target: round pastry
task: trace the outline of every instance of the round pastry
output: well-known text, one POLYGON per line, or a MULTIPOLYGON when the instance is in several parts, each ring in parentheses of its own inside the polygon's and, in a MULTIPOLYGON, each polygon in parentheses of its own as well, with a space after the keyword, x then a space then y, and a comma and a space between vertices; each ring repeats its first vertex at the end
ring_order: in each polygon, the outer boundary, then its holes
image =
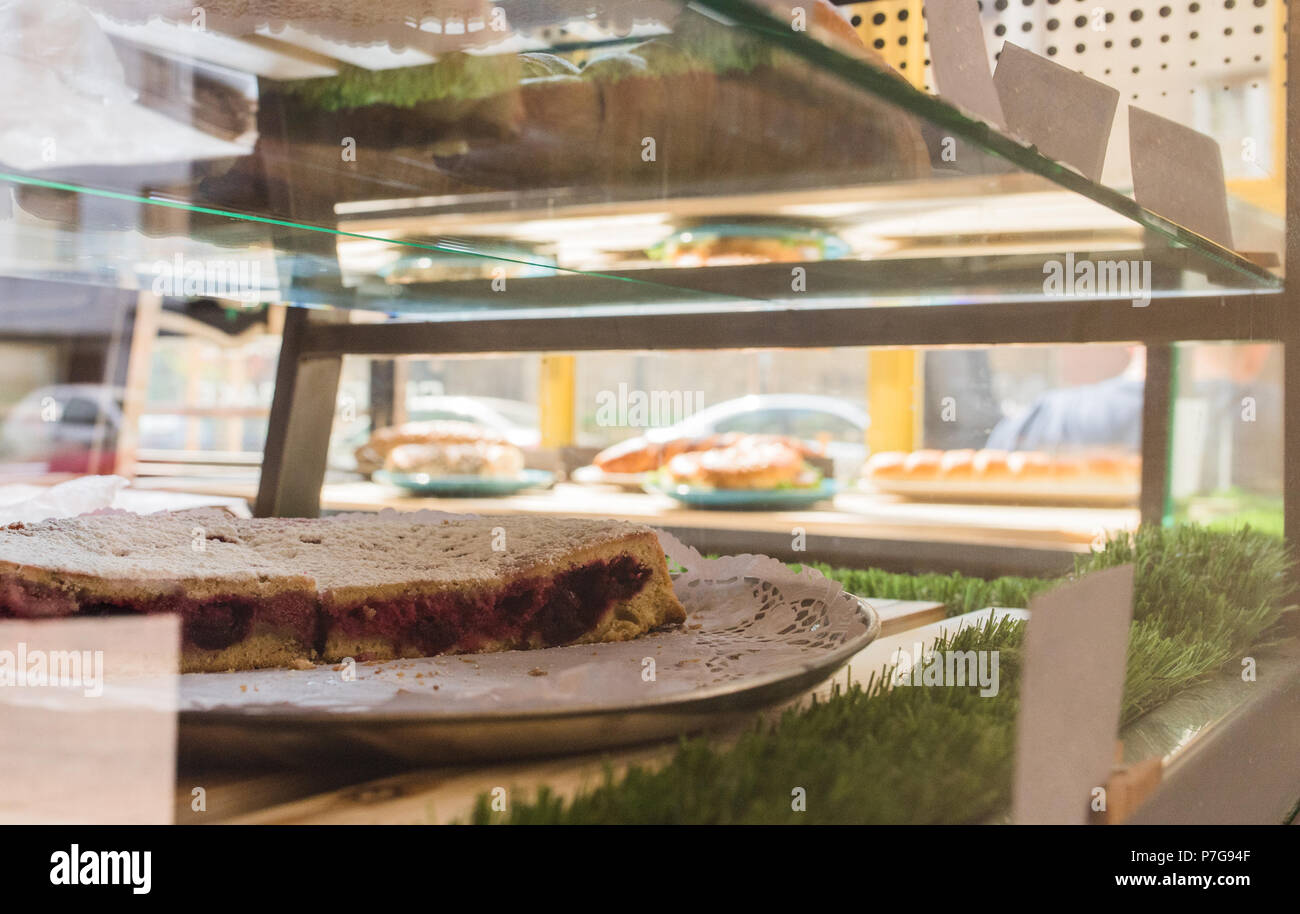
POLYGON ((663 447, 660 443, 648 441, 643 438, 632 438, 600 451, 592 460, 593 465, 604 472, 611 473, 640 473, 649 471, 659 468, 663 447))
POLYGON ((499 478, 516 478, 524 468, 524 457, 522 451, 514 445, 483 441, 457 443, 453 442, 418 443, 398 445, 391 450, 385 463, 385 469, 408 474, 421 473, 433 476, 477 476, 499 478))
POLYGON ((804 470, 804 456, 801 451, 780 440, 748 435, 736 443, 725 447, 679 454, 667 463, 666 470, 673 482, 709 486, 721 489, 769 489, 796 483, 804 470))
POLYGON ((607 473, 636 473, 652 471, 668 464, 677 456, 750 443, 779 442, 805 456, 822 455, 822 450, 799 439, 785 436, 752 435, 732 432, 720 434, 678 438, 663 442, 653 442, 641 437, 627 440, 599 452, 593 459, 593 465, 607 473))
POLYGON ((678 438, 662 443, 659 459, 659 466, 665 465, 678 455, 708 450, 732 445, 737 443, 745 436, 735 433, 728 434, 678 438))
POLYGON ((508 445, 509 441, 505 436, 494 430, 467 422, 448 420, 422 421, 376 430, 367 442, 355 451, 358 471, 367 474, 384 467, 392 450, 400 446, 412 444, 461 444, 481 442, 508 445))

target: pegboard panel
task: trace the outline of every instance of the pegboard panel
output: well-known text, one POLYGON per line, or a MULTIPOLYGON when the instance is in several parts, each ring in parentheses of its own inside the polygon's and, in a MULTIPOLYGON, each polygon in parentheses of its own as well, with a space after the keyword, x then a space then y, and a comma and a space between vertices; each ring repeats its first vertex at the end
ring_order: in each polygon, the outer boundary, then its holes
POLYGON ((866 45, 884 57, 887 63, 906 77, 915 85, 928 91, 933 91, 926 73, 929 63, 921 0, 874 0, 843 6, 840 11, 849 21, 866 45))
MULTIPOLYGON (((1279 47, 1281 0, 1122 0, 1116 3, 1091 0, 977 0, 992 57, 1007 39, 1120 90, 1121 100, 1184 123, 1215 137, 1223 148, 1227 178, 1264 178, 1276 172, 1277 145, 1274 94, 1280 87, 1273 68, 1281 66, 1279 47)), ((1107 183, 1127 183, 1127 114, 1123 107, 1118 111, 1106 175, 1107 183)))
MULTIPOLYGON (((971 0, 979 8, 992 68, 1004 41, 1010 41, 1118 89, 1121 93, 1103 182, 1126 186, 1131 179, 1128 172, 1126 104, 1132 104, 1184 123, 1215 137, 1223 147, 1226 177, 1239 180, 1279 179, 1284 152, 1284 132, 1285 0, 971 0)), ((918 65, 901 53, 899 12, 906 9, 906 21, 917 15, 915 0, 872 0, 840 7, 869 45, 876 46, 891 64, 928 91, 933 91, 926 45, 919 62, 926 69, 919 81, 899 64, 918 65)))

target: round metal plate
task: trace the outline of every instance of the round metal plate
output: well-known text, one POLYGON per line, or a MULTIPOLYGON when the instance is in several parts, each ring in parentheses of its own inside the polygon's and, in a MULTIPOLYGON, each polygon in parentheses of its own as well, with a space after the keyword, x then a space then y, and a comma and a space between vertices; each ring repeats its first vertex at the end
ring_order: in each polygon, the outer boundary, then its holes
MULTIPOLYGON (((187 711, 186 682, 204 683, 191 677, 291 677, 303 671, 256 671, 246 674, 192 674, 182 677, 179 743, 181 759, 190 762, 317 764, 326 759, 369 759, 416 765, 574 753, 664 739, 743 722, 757 710, 797 696, 823 681, 880 634, 880 619, 866 601, 844 595, 825 604, 833 619, 825 626, 845 633, 828 648, 804 651, 796 662, 789 662, 790 639, 806 639, 810 629, 793 628, 781 641, 764 636, 750 641, 752 654, 744 662, 752 671, 731 672, 725 681, 691 690, 630 701, 616 692, 598 691, 569 699, 536 701, 531 706, 465 713, 380 708, 352 711, 297 707, 286 702, 187 711), (768 653, 784 657, 776 663, 764 663, 764 644, 768 653), (856 618, 833 618, 850 611, 856 618)), ((469 663, 518 662, 546 665, 552 652, 578 649, 557 648, 548 650, 475 655, 469 663)), ((607 653, 639 644, 642 653, 654 654, 662 637, 653 635, 631 642, 582 646, 583 655, 607 653)), ((700 656, 719 651, 718 636, 727 637, 732 628, 676 633, 695 637, 700 656)), ((691 653, 688 641, 660 654, 666 658, 691 653)), ((796 612, 808 613, 807 598, 791 605, 796 612)), ((773 611, 765 605, 758 615, 773 611)))

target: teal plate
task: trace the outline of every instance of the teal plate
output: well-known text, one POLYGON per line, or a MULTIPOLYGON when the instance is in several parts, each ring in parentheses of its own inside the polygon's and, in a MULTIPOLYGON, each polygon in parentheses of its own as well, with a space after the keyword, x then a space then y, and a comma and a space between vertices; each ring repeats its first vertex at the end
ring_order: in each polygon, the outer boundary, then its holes
POLYGON ((780 240, 789 240, 800 243, 818 245, 821 249, 821 260, 833 260, 842 258, 852 253, 849 245, 840 238, 821 229, 797 223, 773 222, 759 222, 750 223, 708 223, 684 228, 675 232, 649 249, 647 253, 653 258, 663 257, 674 242, 692 241, 725 237, 749 237, 780 240))
POLYGON ((415 494, 445 497, 485 497, 509 495, 530 488, 546 488, 553 484, 556 475, 546 470, 524 469, 518 477, 498 478, 466 475, 454 476, 432 476, 420 473, 409 474, 379 470, 372 477, 377 481, 397 486, 415 494))
POLYGON ((817 487, 764 490, 722 489, 697 488, 685 485, 663 485, 649 480, 643 486, 646 492, 666 495, 691 507, 710 509, 751 510, 794 510, 812 507, 817 503, 833 497, 839 490, 839 483, 833 480, 823 479, 817 487))

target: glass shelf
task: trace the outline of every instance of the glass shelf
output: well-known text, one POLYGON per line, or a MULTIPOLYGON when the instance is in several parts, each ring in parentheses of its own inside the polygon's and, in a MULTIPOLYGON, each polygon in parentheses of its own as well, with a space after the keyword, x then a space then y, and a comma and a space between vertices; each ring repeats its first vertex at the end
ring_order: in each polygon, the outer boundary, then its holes
MULTIPOLYGON (((845 37, 849 27, 828 7, 815 7, 808 32, 789 28, 785 7, 733 0, 591 4, 529 0, 487 6, 468 30, 434 15, 435 1, 370 11, 358 3, 345 18, 263 21, 233 2, 206 5, 202 28, 195 28, 191 6, 88 0, 77 7, 82 28, 54 54, 7 58, 12 114, 29 119, 0 133, 0 275, 157 292, 162 295, 365 309, 422 320, 1001 302, 1096 296, 1131 263, 1139 298, 1277 291, 1282 281, 1266 256, 1242 256, 1178 226, 907 83, 845 37), (1086 261, 1105 267, 1096 285, 1048 285, 1044 277, 1086 261)), ((20 45, 35 48, 62 27, 51 13, 23 20, 20 45)))

